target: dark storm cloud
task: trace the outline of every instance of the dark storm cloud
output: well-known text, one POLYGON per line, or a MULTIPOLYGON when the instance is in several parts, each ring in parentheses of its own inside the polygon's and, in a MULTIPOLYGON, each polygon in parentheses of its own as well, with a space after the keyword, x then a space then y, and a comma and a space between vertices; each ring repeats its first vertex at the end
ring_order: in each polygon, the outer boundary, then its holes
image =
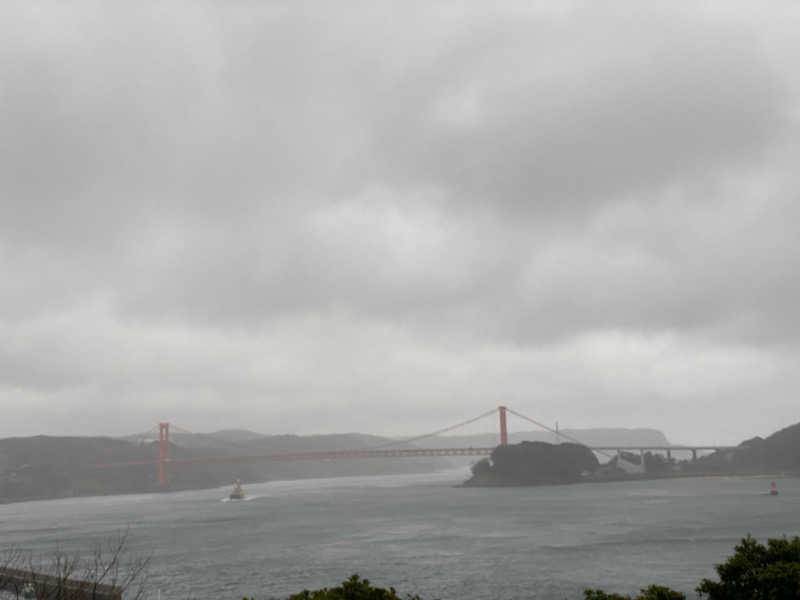
MULTIPOLYGON (((432 405, 442 419, 536 390, 538 410, 567 419, 673 427, 656 404, 698 405, 712 415, 724 398, 744 407, 751 394, 770 394, 777 407, 764 429, 790 417, 790 399, 797 386, 786 359, 797 352, 798 246, 792 224, 797 221, 798 57, 790 5, 779 5, 769 17, 730 5, 642 7, 634 3, 523 6, 354 4, 329 8, 302 4, 207 3, 166 5, 4 5, 0 10, 0 336, 9 341, 0 353, 0 401, 9 405, 8 431, 30 431, 28 412, 45 403, 53 408, 52 430, 82 427, 72 414, 90 407, 95 430, 122 429, 114 410, 137 422, 169 417, 197 427, 264 422, 263 429, 418 429, 432 405), (689 372, 693 388, 675 382, 689 372), (366 416, 354 423, 351 408, 366 416)), ((729 434, 738 435, 749 427, 745 417, 729 434)))

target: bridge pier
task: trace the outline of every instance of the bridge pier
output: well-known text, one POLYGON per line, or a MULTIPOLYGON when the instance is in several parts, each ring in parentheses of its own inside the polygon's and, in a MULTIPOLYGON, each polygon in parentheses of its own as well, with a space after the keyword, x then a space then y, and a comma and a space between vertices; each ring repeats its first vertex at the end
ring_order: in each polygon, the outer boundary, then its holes
POLYGON ((692 456, 692 462, 695 462, 697 459, 697 450, 696 448, 692 448, 691 450, 692 456))

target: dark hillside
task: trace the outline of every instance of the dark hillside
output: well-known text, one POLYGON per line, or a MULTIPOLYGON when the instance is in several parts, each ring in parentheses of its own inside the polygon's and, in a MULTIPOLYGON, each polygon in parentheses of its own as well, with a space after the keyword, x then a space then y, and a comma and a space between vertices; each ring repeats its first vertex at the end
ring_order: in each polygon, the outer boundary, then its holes
MULTIPOLYGON (((104 437, 36 437, 0 439, 0 502, 92 495, 152 492, 225 486, 240 478, 244 483, 283 479, 422 472, 428 472, 448 465, 443 459, 421 457, 343 461, 230 461, 169 466, 169 485, 165 489, 157 484, 157 466, 150 464, 98 469, 97 464, 138 461, 155 461, 159 455, 157 441, 129 441, 104 437)), ((216 440, 209 435, 175 436, 189 447, 172 443, 171 458, 229 457, 370 447, 389 441, 383 438, 358 434, 340 434, 317 436, 230 436, 238 441, 216 440)))
POLYGON ((145 460, 151 460, 157 457, 157 448, 151 444, 135 445, 124 441, 101 437, 62 437, 37 436, 29 438, 10 438, 0 440, 0 502, 30 499, 143 491, 149 491, 155 483, 155 467, 144 465, 112 470, 102 470, 94 468, 96 464, 145 460))
POLYGON ((585 446, 568 443, 556 445, 543 442, 524 442, 517 444, 497 447, 493 452, 490 460, 482 460, 473 467, 473 476, 465 485, 535 485, 569 483, 581 480, 585 474, 593 473, 598 467, 599 463, 594 453, 585 446))
POLYGON ((700 470, 710 470, 728 473, 740 473, 744 474, 784 472, 800 473, 800 422, 775 432, 767 438, 757 437, 744 441, 732 451, 719 452, 697 461, 693 468, 700 470))

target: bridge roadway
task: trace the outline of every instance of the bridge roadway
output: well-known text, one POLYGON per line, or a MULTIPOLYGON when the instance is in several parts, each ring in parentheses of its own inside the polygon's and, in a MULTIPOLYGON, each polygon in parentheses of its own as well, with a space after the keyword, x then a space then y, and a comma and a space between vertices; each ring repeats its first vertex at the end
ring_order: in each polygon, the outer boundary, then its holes
MULTIPOLYGON (((171 465, 268 461, 321 460, 408 457, 486 456, 490 456, 496 447, 468 447, 466 448, 413 448, 395 449, 373 448, 326 451, 222 456, 210 456, 189 458, 171 457, 163 460, 171 465)), ((637 452, 641 454, 648 450, 666 452, 668 456, 674 451, 691 452, 694 459, 699 451, 718 451, 729 450, 733 448, 728 446, 693 446, 689 445, 657 446, 642 445, 630 446, 618 446, 588 446, 591 450, 599 452, 637 452)), ((158 459, 120 463, 99 464, 94 466, 100 468, 148 464, 158 464, 158 459)))
MULTIPOLYGON (((196 456, 191 458, 171 457, 170 422, 158 422, 158 459, 92 465, 96 468, 103 468, 155 464, 158 468, 158 481, 162 486, 168 482, 167 465, 265 461, 320 460, 408 457, 489 456, 496 447, 440 448, 387 448, 398 443, 411 443, 450 432, 495 414, 499 415, 499 446, 508 445, 507 413, 514 415, 537 426, 544 431, 555 435, 556 439, 581 444, 579 440, 563 433, 506 406, 501 405, 480 415, 453 425, 423 435, 410 438, 404 442, 392 443, 370 448, 308 452, 210 456, 196 456)), ((642 457, 646 451, 665 452, 670 460, 672 452, 691 451, 692 460, 696 460, 699 451, 713 451, 728 450, 732 447, 708 445, 642 445, 620 446, 616 445, 594 446, 586 445, 592 450, 611 458, 609 451, 619 455, 623 452, 639 452, 642 457)), ((191 431, 173 425, 173 432, 194 435, 191 431)), ((267 450, 256 448, 246 448, 245 451, 267 450)), ((146 438, 155 428, 141 437, 146 438)))
MULTIPOLYGON (((494 449, 493 447, 483 447, 471 448, 451 448, 429 449, 420 448, 402 449, 358 449, 346 450, 258 455, 230 458, 237 462, 253 460, 314 460, 337 459, 380 458, 405 457, 470 456, 489 456, 494 449)), ((172 459, 170 463, 184 464, 195 462, 208 462, 204 459, 172 459)), ((225 462, 227 457, 217 457, 218 461, 225 462)))
POLYGON ((672 458, 672 452, 677 451, 691 452, 692 456, 692 460, 696 460, 698 451, 726 451, 733 450, 736 446, 700 445, 680 445, 662 446, 639 445, 635 446, 589 446, 594 451, 604 453, 609 451, 618 453, 623 452, 637 452, 641 455, 648 451, 664 452, 668 458, 672 458))
MULTIPOLYGON (((282 453, 236 456, 222 456, 184 459, 178 458, 166 459, 171 464, 188 464, 218 462, 241 462, 271 460, 282 461, 383 458, 402 457, 436 457, 459 456, 490 456, 496 447, 468 447, 466 448, 423 448, 385 449, 375 448, 293 453, 282 453)), ((674 451, 691 452, 694 460, 698 451, 720 451, 734 449, 728 446, 695 446, 685 445, 661 446, 635 445, 637 446, 588 446, 591 450, 599 452, 634 452, 643 453, 647 450, 665 452, 669 455, 674 451)))

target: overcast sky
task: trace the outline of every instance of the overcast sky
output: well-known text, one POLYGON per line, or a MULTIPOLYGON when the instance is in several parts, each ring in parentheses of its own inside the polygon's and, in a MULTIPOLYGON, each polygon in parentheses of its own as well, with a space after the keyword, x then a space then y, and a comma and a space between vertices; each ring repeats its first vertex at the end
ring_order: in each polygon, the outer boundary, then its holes
POLYGON ((800 421, 800 234, 800 7, 797 3, 673 2, 298 2, 24 2, 0 3, 0 435, 131 433, 166 419, 194 431, 241 426, 267 433, 359 431, 398 435, 421 433, 462 420, 503 402, 535 418, 567 427, 642 426, 661 428, 673 442, 735 442, 800 421))

